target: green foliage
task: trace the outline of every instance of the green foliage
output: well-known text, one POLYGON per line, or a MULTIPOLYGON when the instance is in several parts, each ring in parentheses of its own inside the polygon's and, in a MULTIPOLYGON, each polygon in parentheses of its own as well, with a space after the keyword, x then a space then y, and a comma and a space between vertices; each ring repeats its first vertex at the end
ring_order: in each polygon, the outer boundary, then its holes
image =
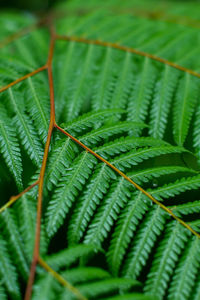
MULTIPOLYGON (((124 173, 191 227, 185 227, 126 180, 103 162, 55 129, 51 140, 44 180, 40 254, 43 260, 88 299, 126 300, 130 299, 153 300, 198 300, 200 296, 200 239, 190 231, 195 230, 200 234, 199 214, 200 210, 200 100, 199 78, 191 72, 200 70, 199 49, 199 6, 197 2, 181 3, 169 1, 165 7, 160 1, 110 0, 102 4, 96 0, 85 1, 73 0, 55 7, 54 25, 57 33, 109 42, 104 46, 80 42, 56 40, 53 59, 53 74, 56 122, 61 127, 124 173), (182 70, 152 59, 152 54, 181 66, 182 70), (116 49, 119 44, 142 52, 133 53, 116 49)), ((50 116, 49 85, 46 70, 28 78, 0 93, 0 171, 1 207, 7 202, 10 196, 17 194, 38 179, 48 132, 50 116)), ((20 198, 13 205, 0 214, 0 299, 23 299, 33 252, 36 220, 38 187, 34 187, 20 198)), ((46 28, 38 28, 8 43, 5 39, 18 30, 35 23, 36 19, 32 14, 3 12, 0 16, 1 37, 2 43, 0 62, 0 85, 4 86, 45 64, 48 56, 49 34, 46 28)), ((77 299, 72 292, 61 285, 48 273, 38 266, 32 300, 77 299)))
POLYGON ((1 147, 1 152, 4 157, 5 161, 14 177, 17 184, 20 190, 22 187, 22 162, 20 150, 19 145, 15 131, 11 125, 11 121, 9 117, 7 115, 4 107, 1 104, 0 111, 1 116, 0 127, 1 133, 0 137, 1 147))

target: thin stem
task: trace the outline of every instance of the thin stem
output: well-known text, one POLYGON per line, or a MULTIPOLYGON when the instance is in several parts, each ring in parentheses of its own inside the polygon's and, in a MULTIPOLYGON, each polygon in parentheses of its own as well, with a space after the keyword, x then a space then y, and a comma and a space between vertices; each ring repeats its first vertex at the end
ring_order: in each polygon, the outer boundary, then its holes
POLYGON ((49 56, 47 64, 48 68, 47 67, 48 73, 50 93, 50 103, 51 109, 50 116, 50 120, 48 132, 47 139, 45 146, 44 154, 39 178, 38 194, 37 213, 36 226, 35 241, 32 261, 31 265, 29 278, 24 299, 29 300, 31 297, 32 292, 32 288, 34 281, 36 269, 37 264, 39 256, 40 242, 41 219, 42 213, 42 206, 43 190, 44 178, 46 167, 49 149, 52 134, 55 124, 55 115, 54 96, 53 81, 52 70, 51 66, 53 55, 54 44, 55 40, 52 36, 50 44, 49 56))
POLYGON ((147 57, 151 59, 170 66, 177 69, 188 73, 199 78, 200 78, 200 73, 198 73, 190 69, 184 67, 172 62, 165 59, 161 58, 149 53, 138 50, 137 49, 128 47, 114 43, 104 41, 96 40, 92 40, 80 37, 74 36, 68 36, 55 34, 57 35, 55 36, 57 40, 61 40, 72 41, 80 43, 91 44, 100 46, 114 48, 123 51, 128 52, 142 56, 147 57))
POLYGON ((83 300, 87 300, 87 298, 82 295, 77 288, 76 288, 67 281, 60 275, 56 272, 40 257, 38 258, 38 262, 47 272, 51 273, 54 278, 64 286, 77 297, 77 299, 83 300))
POLYGON ((46 69, 47 69, 47 65, 45 65, 37 69, 32 72, 29 73, 22 77, 21 77, 18 79, 5 86, 1 88, 0 89, 0 93, 6 90, 12 86, 13 86, 18 83, 38 73, 46 69))
POLYGON ((98 154, 86 146, 81 142, 64 130, 56 124, 55 127, 59 130, 64 134, 69 137, 87 151, 89 152, 100 160, 106 164, 116 172, 133 185, 135 186, 135 188, 142 192, 145 195, 156 204, 159 206, 170 215, 185 227, 191 232, 199 238, 200 238, 200 234, 199 234, 194 230, 193 230, 191 226, 186 223, 181 219, 175 215, 172 211, 160 202, 154 198, 151 194, 146 191, 136 183, 130 178, 117 168, 102 157, 98 154))
POLYGON ((0 42, 0 48, 1 48, 14 41, 22 36, 26 35, 26 34, 31 32, 36 29, 43 26, 47 26, 48 24, 48 15, 46 15, 39 19, 38 22, 35 23, 30 25, 30 26, 23 28, 17 32, 14 33, 7 37, 1 41, 0 42))
POLYGON ((50 120, 48 132, 39 179, 33 184, 18 195, 13 197, 0 209, 0 213, 12 204, 20 197, 34 186, 38 184, 38 195, 37 214, 36 225, 35 242, 29 278, 24 299, 26 300, 30 300, 32 292, 32 288, 34 281, 37 263, 40 263, 40 265, 54 276, 61 284, 65 286, 77 296, 80 300, 86 300, 86 298, 80 294, 78 290, 71 285, 63 278, 46 264, 39 256, 40 242, 41 219, 42 213, 42 204, 43 192, 44 178, 48 156, 50 143, 54 127, 55 127, 82 147, 100 160, 106 164, 121 176, 133 185, 145 195, 190 231, 200 239, 200 234, 193 230, 192 227, 176 216, 172 211, 157 200, 155 198, 113 165, 85 145, 60 127, 56 124, 55 119, 54 90, 53 86, 52 63, 55 40, 65 40, 97 45, 107 47, 109 47, 147 57, 185 72, 200 78, 200 74, 191 70, 178 65, 174 63, 142 51, 113 43, 105 42, 97 40, 92 40, 71 36, 73 37, 64 36, 56 34, 51 24, 51 20, 45 20, 44 24, 48 25, 50 30, 51 38, 47 63, 43 66, 1 88, 0 92, 2 92, 14 85, 46 69, 47 69, 49 82, 50 96, 50 106, 51 110, 50 115, 50 120))
POLYGON ((5 46, 11 42, 28 33, 32 31, 38 27, 40 23, 39 22, 35 24, 33 24, 31 25, 18 31, 19 32, 16 32, 7 37, 0 42, 0 48, 4 47, 5 46))
POLYGON ((8 202, 3 206, 0 209, 0 213, 1 213, 6 209, 9 207, 18 199, 31 189, 39 183, 39 178, 37 181, 32 184, 23 191, 17 195, 16 196, 12 196, 8 202))

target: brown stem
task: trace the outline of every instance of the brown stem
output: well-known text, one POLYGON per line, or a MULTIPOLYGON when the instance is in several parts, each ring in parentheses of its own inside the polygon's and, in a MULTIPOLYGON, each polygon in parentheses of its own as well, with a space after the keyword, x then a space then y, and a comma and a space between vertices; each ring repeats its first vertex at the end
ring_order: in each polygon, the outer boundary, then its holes
POLYGON ((47 69, 47 65, 45 65, 37 69, 32 72, 29 73, 22 77, 21 77, 18 79, 5 86, 1 88, 0 89, 0 93, 6 90, 12 86, 13 86, 18 83, 38 73, 46 69, 47 69))
POLYGON ((76 299, 83 300, 87 300, 87 298, 82 295, 79 291, 78 289, 77 289, 73 286, 60 275, 56 272, 40 257, 38 258, 38 262, 47 272, 51 273, 54 278, 64 286, 70 291, 78 298, 76 299))
POLYGON ((55 123, 55 127, 59 130, 64 134, 69 137, 87 151, 89 152, 107 165, 111 168, 126 180, 136 187, 135 188, 139 190, 140 191, 152 201, 159 206, 176 220, 189 230, 191 232, 199 238, 200 238, 200 234, 199 234, 194 230, 193 230, 191 226, 186 223, 181 219, 174 214, 170 209, 154 198, 151 194, 146 191, 136 183, 130 178, 117 168, 102 157, 98 154, 89 148, 81 142, 64 130, 56 124, 55 123))
POLYGON ((17 195, 16 196, 12 196, 8 202, 3 206, 0 209, 0 213, 2 213, 5 209, 9 207, 18 199, 27 192, 39 183, 39 178, 38 180, 28 187, 23 191, 17 195))
POLYGON ((39 21, 38 23, 34 24, 31 25, 18 31, 19 32, 16 32, 7 37, 0 42, 0 48, 4 47, 5 46, 9 43, 28 33, 35 29, 36 28, 40 25, 39 21))
POLYGON ((42 208, 43 188, 44 178, 46 167, 49 149, 52 134, 55 124, 55 112, 54 97, 53 80, 51 63, 52 63, 54 44, 55 42, 54 37, 51 38, 49 54, 47 65, 50 93, 50 104, 51 108, 50 115, 50 120, 48 132, 47 139, 45 146, 44 154, 39 179, 38 194, 37 213, 36 226, 35 241, 33 255, 30 272, 29 278, 24 299, 29 300, 31 297, 32 292, 32 288, 34 281, 37 263, 38 263, 40 244, 40 236, 41 224, 42 208))
MULTIPOLYGON (((49 19, 48 15, 42 17, 35 23, 30 25, 30 26, 23 28, 17 32, 14 33, 7 37, 1 41, 0 42, 0 48, 1 48, 14 41, 22 36, 26 35, 26 34, 31 32, 36 29, 43 26, 47 26, 49 25, 48 20, 49 19)), ((51 20, 53 16, 52 14, 51 18, 51 20)))
POLYGON ((56 124, 55 119, 54 91, 53 86, 52 63, 55 40, 63 40, 72 41, 114 48, 120 50, 144 56, 168 65, 172 67, 188 73, 199 78, 200 74, 191 70, 178 65, 174 63, 142 51, 113 43, 96 40, 90 40, 72 36, 72 37, 57 35, 51 25, 51 20, 48 24, 51 35, 51 39, 47 63, 43 66, 1 88, 0 92, 2 92, 14 85, 46 69, 48 72, 50 95, 50 107, 51 107, 49 128, 47 137, 39 179, 29 187, 19 194, 19 195, 11 197, 10 201, 0 209, 0 213, 14 202, 21 196, 33 187, 38 184, 38 197, 37 214, 36 225, 35 242, 30 272, 24 300, 30 300, 32 292, 32 288, 34 281, 37 263, 39 263, 57 279, 62 284, 72 290, 74 289, 75 293, 81 298, 78 299, 86 299, 81 294, 58 274, 49 267, 39 256, 41 222, 44 177, 48 156, 51 138, 54 127, 55 127, 82 147, 100 160, 106 164, 126 180, 133 185, 145 195, 164 210, 175 219, 200 239, 200 235, 195 231, 186 223, 175 215, 172 211, 157 200, 155 198, 113 165, 85 145, 60 127, 56 124))
POLYGON ((137 49, 128 47, 114 43, 104 41, 96 40, 92 40, 80 37, 74 36, 70 36, 60 35, 56 34, 55 38, 58 40, 74 41, 75 42, 81 43, 90 44, 117 49, 123 51, 128 52, 142 56, 147 57, 151 59, 170 66, 179 70, 182 71, 186 72, 192 75, 200 78, 200 73, 198 73, 190 69, 184 67, 172 62, 165 59, 161 58, 149 53, 141 51, 137 49))

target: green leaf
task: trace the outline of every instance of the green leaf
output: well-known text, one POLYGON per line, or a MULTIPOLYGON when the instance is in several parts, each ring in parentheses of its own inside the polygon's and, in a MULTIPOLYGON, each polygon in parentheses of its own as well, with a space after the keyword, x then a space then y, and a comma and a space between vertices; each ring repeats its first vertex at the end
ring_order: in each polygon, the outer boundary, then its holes
POLYGON ((8 252, 8 246, 4 239, 0 235, 0 274, 1 280, 5 286, 7 290, 10 294, 13 300, 14 299, 21 299, 20 295, 19 286, 16 269, 12 263, 10 256, 8 252))
POLYGON ((29 117, 24 113, 23 102, 20 102, 20 94, 11 92, 13 91, 10 88, 8 92, 9 94, 10 104, 12 105, 16 114, 13 120, 13 126, 14 124, 17 128, 18 133, 22 143, 25 149, 30 156, 30 157, 34 162, 37 166, 41 164, 42 158, 42 147, 37 134, 36 133, 32 123, 29 117))
POLYGON ((36 227, 40 229, 39 257, 33 284, 33 300, 76 299, 78 293, 81 299, 164 299, 198 300, 200 295, 199 270, 200 202, 199 198, 200 184, 199 164, 200 160, 200 118, 199 85, 200 81, 199 34, 200 4, 196 1, 173 1, 143 0, 108 0, 104 3, 97 0, 88 1, 74 0, 51 4, 51 9, 43 15, 19 10, 10 12, 9 8, 0 13, 0 157, 0 229, 0 299, 20 299, 24 298, 35 242, 36 227), (39 263, 43 259, 52 270, 50 275, 39 263), (60 127, 73 136, 74 140, 59 131, 60 127), (149 200, 148 192, 160 203, 149 200), (65 287, 60 284, 58 275, 62 276, 65 287), (76 138, 87 147, 82 147, 75 142, 76 138), (32 187, 36 182, 40 185, 32 187))
POLYGON ((198 88, 198 81, 189 74, 187 73, 180 79, 176 95, 173 114, 174 112, 174 128, 173 132, 174 136, 174 139, 177 144, 181 146, 183 145, 187 136, 190 124, 194 110, 195 104, 197 100, 198 91, 197 86, 198 88))
POLYGON ((48 207, 47 216, 47 231, 50 236, 57 231, 62 224, 66 215, 71 207, 73 202, 78 194, 78 191, 82 190, 82 187, 85 183, 92 171, 93 166, 96 164, 96 159, 92 155, 85 152, 79 156, 78 156, 73 165, 69 168, 67 173, 61 179, 58 185, 59 187, 54 194, 51 199, 48 207))
POLYGON ((11 125, 11 121, 7 115, 4 107, 1 104, 0 109, 0 149, 5 161, 14 177, 17 185, 20 190, 23 186, 22 181, 22 164, 21 153, 15 130, 13 128, 11 125))

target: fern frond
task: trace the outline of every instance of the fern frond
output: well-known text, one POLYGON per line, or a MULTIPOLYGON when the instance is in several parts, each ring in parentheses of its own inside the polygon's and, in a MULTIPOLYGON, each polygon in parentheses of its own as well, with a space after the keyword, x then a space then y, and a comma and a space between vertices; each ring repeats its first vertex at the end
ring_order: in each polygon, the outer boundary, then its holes
POLYGON ((189 74, 186 73, 180 80, 179 83, 176 95, 175 100, 173 115, 174 120, 173 127, 174 141, 175 139, 176 144, 182 146, 184 143, 187 136, 190 124, 194 110, 195 104, 197 100, 198 92, 198 81, 189 74))
POLYGON ((148 182, 152 179, 154 178, 158 178, 163 175, 166 175, 176 173, 190 173, 195 174, 197 173, 195 170, 184 167, 178 166, 160 166, 162 167, 147 168, 135 171, 130 171, 132 172, 127 173, 127 176, 131 178, 131 179, 139 184, 140 184, 143 182, 148 182))
POLYGON ((199 162, 200 160, 200 109, 199 100, 198 98, 198 103, 197 110, 195 114, 195 120, 193 132, 193 145, 195 149, 196 153, 198 157, 199 162))
POLYGON ((86 189, 81 197, 78 201, 71 219, 70 220, 68 235, 69 243, 75 243, 79 241, 83 235, 83 233, 92 217, 94 212, 96 208, 100 203, 107 191, 109 187, 110 178, 114 179, 116 178, 115 174, 105 164, 101 164, 95 171, 91 177, 91 179, 86 188, 86 189))
POLYGON ((0 234, 0 277, 3 284, 5 285, 6 289, 8 292, 11 299, 21 299, 20 295, 19 286, 16 269, 11 260, 10 255, 8 251, 8 246, 6 242, 2 237, 0 234))
POLYGON ((52 190, 53 185, 55 186, 64 172, 68 169, 73 160, 75 156, 75 152, 77 152, 77 148, 75 144, 69 139, 71 138, 65 138, 56 141, 54 146, 53 148, 53 152, 50 152, 49 159, 49 160, 46 171, 45 178, 46 185, 49 190, 52 190))
POLYGON ((84 114, 81 116, 77 118, 72 121, 65 124, 62 124, 62 127, 67 131, 74 135, 77 133, 79 134, 85 131, 86 129, 95 128, 96 124, 100 123, 99 124, 99 125, 106 122, 113 114, 120 115, 125 111, 118 109, 106 109, 108 110, 103 110, 95 111, 84 114))
POLYGON ((165 235, 159 244, 154 257, 153 261, 144 289, 146 293, 157 295, 159 298, 163 298, 164 295, 167 288, 167 285, 171 277, 176 264, 179 258, 179 256, 185 245, 188 239, 188 233, 181 228, 180 224, 172 222, 172 223, 168 225, 165 235))
POLYGON ((114 58, 116 54, 115 50, 114 50, 110 48, 106 48, 106 49, 102 51, 101 56, 102 67, 98 68, 98 72, 94 86, 93 97, 92 106, 94 110, 100 110, 109 108, 112 95, 112 92, 115 86, 116 82, 115 76, 116 70, 113 66, 115 66, 114 59, 114 58))
POLYGON ((185 299, 189 298, 192 294, 193 289, 196 278, 198 274, 200 263, 200 243, 199 238, 194 237, 196 238, 192 238, 189 242, 189 247, 186 248, 182 257, 181 257, 176 269, 169 288, 169 292, 168 299, 172 300, 178 298, 180 294, 185 299), (188 275, 190 279, 189 281, 188 279, 188 275))
POLYGON ((172 100, 174 95, 174 91, 176 86, 179 74, 179 72, 174 70, 169 66, 166 66, 161 74, 161 79, 156 82, 155 93, 153 96, 153 101, 151 110, 150 115, 150 125, 149 134, 156 138, 163 138, 167 124, 167 122, 170 106, 172 100))
POLYGON ((62 224, 64 219, 72 204, 82 187, 85 182, 88 178, 92 171, 93 167, 96 163, 96 159, 90 154, 86 152, 77 157, 70 169, 69 169, 61 179, 56 190, 49 203, 47 214, 47 231, 50 236, 57 231, 62 224))
POLYGON ((101 300, 105 299, 103 300, 158 300, 159 298, 153 295, 154 296, 150 295, 146 295, 142 293, 126 293, 126 294, 114 296, 108 297, 101 299, 101 300))
POLYGON ((70 76, 71 75, 69 75, 72 70, 74 66, 73 60, 74 58, 74 54, 77 49, 77 48, 76 44, 72 42, 67 45, 63 45, 65 50, 55 51, 55 56, 56 58, 58 54, 60 58, 59 62, 60 63, 55 63, 55 61, 57 62, 57 60, 55 60, 54 61, 55 77, 54 83, 55 89, 55 100, 56 115, 59 121, 65 107, 66 99, 67 99, 66 95, 68 91, 67 80, 70 76), (62 72, 59 71, 62 70, 62 72))
POLYGON ((81 142, 89 146, 92 145, 94 145, 107 138, 114 135, 115 134, 119 134, 124 132, 128 132, 131 128, 133 131, 133 132, 138 130, 138 128, 142 128, 146 127, 146 125, 142 123, 138 123, 123 121, 125 122, 119 122, 115 124, 107 125, 103 126, 100 128, 92 131, 80 137, 81 142))
POLYGON ((158 206, 148 212, 144 219, 140 224, 138 230, 135 234, 135 236, 129 252, 126 259, 125 258, 125 263, 122 271, 124 276, 129 277, 134 279, 138 277, 142 269, 145 265, 155 243, 157 239, 161 234, 164 228, 164 225, 166 221, 166 216, 162 214, 161 210, 158 206))
POLYGON ((141 284, 138 281, 126 278, 112 278, 110 279, 106 279, 96 282, 94 282, 86 284, 80 286, 78 285, 77 287, 80 292, 85 296, 90 298, 95 297, 100 297, 109 293, 113 293, 122 290, 125 292, 130 290, 133 287, 137 287, 141 284))
POLYGON ((1 282, 0 289, 0 299, 5 300, 7 300, 8 299, 6 293, 5 289, 2 284, 1 282))
MULTIPOLYGON (((16 215, 19 221, 19 232, 20 232, 24 247, 24 251, 28 259, 31 260, 34 244, 35 238, 34 240, 35 229, 36 211, 37 209, 35 200, 37 197, 38 188, 34 186, 34 188, 20 198, 15 205, 14 208, 16 207, 16 215)), ((40 250, 42 254, 46 253, 47 245, 47 240, 44 228, 42 223, 41 232, 41 237, 40 250)), ((35 181, 35 177, 33 177, 30 183, 31 184, 35 181)))
POLYGON ((144 122, 146 118, 150 101, 152 96, 155 79, 156 75, 156 71, 150 59, 146 57, 143 61, 143 64, 135 80, 135 84, 133 88, 133 93, 132 91, 130 102, 129 100, 128 113, 128 120, 139 122, 144 122), (151 76, 148 75, 151 74, 151 76))
POLYGON ((2 234, 4 234, 8 243, 10 250, 12 251, 13 259, 18 267, 19 267, 19 271, 25 279, 27 276, 29 271, 29 267, 27 261, 24 250, 24 245, 21 238, 18 228, 15 215, 14 215, 12 211, 10 212, 9 210, 5 210, 0 216, 1 226, 1 230, 2 234))
POLYGON ((86 257, 90 254, 94 253, 94 247, 90 245, 80 244, 75 246, 74 246, 63 250, 58 253, 49 255, 46 258, 45 256, 45 261, 56 270, 60 269, 61 268, 66 267, 66 268, 70 266, 74 263, 81 258, 86 257))
POLYGON ((112 273, 116 276, 118 273, 120 265, 125 254, 126 249, 131 240, 133 236, 137 226, 145 213, 149 207, 143 202, 142 192, 138 192, 131 196, 128 202, 127 206, 122 211, 118 220, 116 224, 115 230, 113 234, 110 242, 110 246, 107 255, 107 259, 109 267, 112 273))
POLYGON ((71 284, 84 283, 84 282, 102 280, 108 278, 112 277, 111 276, 108 272, 100 268, 94 267, 78 267, 70 270, 67 270, 62 273, 63 277, 67 279, 71 284))
POLYGON ((4 158, 4 159, 15 179, 15 181, 19 189, 20 190, 21 190, 23 186, 22 179, 22 164, 21 153, 17 138, 15 131, 11 125, 11 120, 7 115, 5 109, 2 104, 1 106, 0 104, 0 147, 1 153, 4 158))
POLYGON ((132 165, 136 165, 147 159, 165 154, 172 153, 180 153, 184 151, 184 148, 180 147, 177 147, 169 145, 170 146, 163 146, 144 148, 140 149, 131 151, 126 154, 123 154, 117 157, 113 160, 110 162, 113 164, 118 168, 123 171, 127 168, 131 168, 132 165))
POLYGON ((24 64, 28 66, 28 67, 33 69, 37 67, 37 63, 35 59, 34 55, 31 55, 29 47, 29 44, 31 36, 27 36, 23 39, 21 38, 14 41, 14 46, 18 55, 21 59, 20 59, 24 64))
POLYGON ((32 299, 35 300, 39 300, 37 299, 43 300, 47 300, 47 299, 51 300, 55 299, 56 293, 56 291, 55 291, 58 284, 55 280, 52 275, 48 273, 41 278, 40 278, 37 285, 35 286, 34 286, 32 299), (52 288, 49 288, 50 287, 52 288))
POLYGON ((75 299, 78 294, 83 299, 126 300, 130 299, 153 300, 197 300, 200 296, 199 274, 200 268, 200 221, 198 217, 200 210, 198 191, 200 187, 199 163, 200 159, 200 121, 199 82, 200 78, 199 41, 199 5, 193 1, 189 3, 167 2, 165 6, 157 0, 108 0, 102 5, 96 0, 74 0, 60 3, 42 18, 38 19, 30 14, 0 12, 0 46, 1 50, 0 67, 1 94, 0 113, 0 188, 3 208, 0 217, 0 299, 20 300, 24 295, 27 275, 34 275, 29 269, 34 249, 37 275, 32 286, 34 300, 75 299), (62 127, 73 136, 64 138, 62 127), (98 161, 92 151, 101 156, 103 161, 98 161), (154 201, 149 201, 148 193, 155 197, 154 201), (134 182, 142 186, 135 189, 134 182), (119 171, 110 168, 111 163, 119 171), (87 146, 79 147, 81 141, 87 146), (23 28, 31 23, 31 28, 23 28), (3 205, 8 201, 8 207, 3 205))
POLYGON ((27 66, 20 62, 16 57, 12 58, 12 61, 10 61, 10 55, 1 53, 0 68, 0 74, 1 84, 4 85, 8 84, 13 81, 20 77, 24 74, 32 71, 31 67, 30 69, 27 69, 27 66))
POLYGON ((2 28, 1 33, 1 40, 4 40, 2 39, 7 38, 7 36, 12 34, 16 32, 16 28, 21 29, 32 24, 34 24, 35 20, 36 19, 32 16, 29 18, 26 14, 23 19, 21 16, 22 15, 17 14, 12 11, 8 11, 8 10, 6 11, 0 15, 0 24, 2 28), (9 18, 10 22, 9 24, 8 20, 9 18))
POLYGON ((22 100, 19 94, 17 93, 13 93, 12 89, 9 89, 8 94, 9 92, 9 99, 12 104, 13 107, 16 114, 13 119, 13 122, 17 128, 20 139, 22 144, 32 160, 34 161, 37 166, 40 166, 42 159, 42 146, 36 133, 31 121, 28 116, 24 113, 24 109, 22 100))
POLYGON ((177 205, 179 206, 172 207, 172 209, 176 214, 178 213, 180 215, 185 215, 195 213, 200 213, 200 200, 195 201, 182 204, 177 205))
POLYGON ((24 251, 25 251, 28 258, 31 259, 31 257, 33 249, 34 242, 35 224, 35 205, 34 201, 36 194, 33 197, 30 193, 26 193, 28 194, 23 195, 17 203, 16 202, 17 208, 17 212, 19 219, 19 224, 20 228, 19 229, 22 236, 23 241, 24 245, 24 251))
MULTIPOLYGON (((123 64, 121 63, 122 64, 121 69, 119 73, 118 83, 112 94, 112 96, 110 106, 113 109, 120 108, 124 109, 131 91, 131 87, 133 83, 133 67, 132 56, 128 51, 125 55, 121 55, 122 59, 119 59, 117 61, 117 66, 121 60, 123 60, 123 64)), ((117 116, 112 116, 110 120, 111 123, 118 120, 117 116)))
POLYGON ((200 279, 198 274, 198 276, 197 283, 194 290, 194 295, 193 299, 196 300, 198 300, 200 297, 200 279))
POLYGON ((94 148, 94 151, 100 154, 101 155, 105 156, 105 154, 110 155, 108 156, 113 156, 122 152, 126 152, 134 148, 140 147, 151 146, 156 146, 167 145, 169 144, 161 140, 156 139, 149 137, 122 137, 120 138, 108 143, 106 143, 102 146, 94 148))
MULTIPOLYGON (((86 52, 84 59, 80 60, 79 59, 80 65, 73 77, 73 81, 71 81, 71 86, 69 87, 67 101, 66 107, 67 105, 66 120, 68 121, 73 119, 77 117, 82 107, 83 101, 88 98, 86 98, 90 92, 89 88, 91 85, 92 76, 95 57, 95 45, 91 45, 87 46, 83 45, 81 46, 85 48, 86 52), (80 68, 81 66, 81 70, 80 72, 80 68)), ((72 74, 69 75, 72 76, 72 74)))
POLYGON ((167 198, 172 197, 188 190, 200 188, 200 175, 196 175, 196 176, 184 178, 181 179, 169 184, 165 184, 164 186, 160 187, 155 190, 150 191, 150 192, 153 196, 157 196, 163 198, 167 198))
POLYGON ((11 52, 12 50, 7 48, 7 51, 3 52, 1 58, 2 58, 1 65, 3 69, 2 77, 8 84, 7 79, 11 79, 15 80, 24 74, 27 73, 31 72, 33 69, 29 64, 27 64, 19 54, 17 49, 15 45, 13 45, 13 49, 14 47, 16 51, 14 58, 11 52), (7 73, 5 61, 9 62, 8 63, 8 73, 7 73), (7 77, 7 74, 10 75, 12 76, 7 77), (12 56, 12 61, 11 59, 12 56))
POLYGON ((49 106, 48 92, 44 89, 44 80, 43 83, 40 76, 40 80, 33 78, 29 77, 26 82, 26 91, 25 95, 26 99, 26 104, 29 112, 37 130, 39 135, 45 144, 48 130, 49 119, 50 115, 49 106))
POLYGON ((29 53, 31 48, 32 50, 32 54, 37 64, 37 66, 40 65, 42 65, 41 66, 45 64, 49 49, 48 45, 49 37, 47 32, 42 28, 38 28, 30 33, 30 35, 28 45, 28 49, 29 53))
POLYGON ((85 237, 84 242, 88 244, 93 244, 96 246, 100 246, 101 242, 106 238, 110 230, 120 211, 128 201, 130 197, 130 192, 124 184, 124 178, 120 178, 120 179, 113 183, 108 194, 105 198, 99 209, 97 211, 95 215, 94 219, 89 226, 85 237))
POLYGON ((14 39, 12 45, 8 51, 8 48, 6 52, 10 54, 10 58, 14 57, 18 59, 19 63, 24 65, 25 69, 30 71, 26 71, 25 73, 27 73, 37 68, 40 66, 45 64, 47 55, 48 55, 48 35, 45 31, 44 29, 39 28, 29 32, 29 33, 22 37, 17 38, 19 39, 14 39), (14 56, 13 54, 14 51, 14 56))

